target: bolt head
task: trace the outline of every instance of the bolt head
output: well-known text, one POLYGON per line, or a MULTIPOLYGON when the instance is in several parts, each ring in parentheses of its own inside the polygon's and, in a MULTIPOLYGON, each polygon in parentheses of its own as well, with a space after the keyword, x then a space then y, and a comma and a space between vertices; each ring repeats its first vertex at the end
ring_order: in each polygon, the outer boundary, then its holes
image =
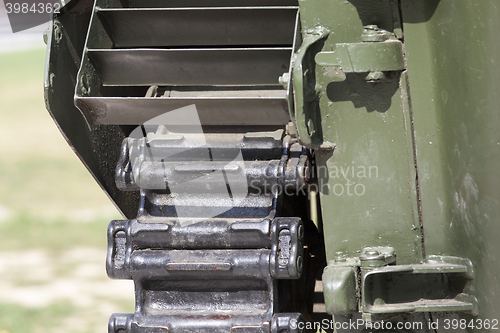
POLYGON ((335 262, 345 262, 346 260, 344 252, 340 251, 338 251, 337 253, 336 251, 335 258, 335 262))
POLYGON ((386 78, 386 76, 384 72, 380 71, 371 71, 373 72, 369 72, 365 78, 366 81, 371 82, 376 82, 381 81, 386 78))
POLYGON ((372 256, 378 256, 379 254, 379 252, 375 250, 367 250, 363 253, 365 253, 365 255, 372 256))
POLYGON ((308 183, 310 180, 311 173, 310 168, 310 164, 308 160, 306 163, 306 164, 303 169, 303 176, 302 174, 303 182, 304 184, 308 183))
POLYGON ((49 37, 48 35, 49 35, 50 30, 48 27, 43 33, 43 40, 46 45, 47 45, 49 37))
POLYGON ((303 259, 302 256, 298 256, 296 262, 296 267, 298 272, 301 272, 302 270, 303 263, 303 259))
POLYGON ((302 240, 304 236, 304 228, 302 224, 300 224, 298 228, 297 233, 299 240, 302 240))
POLYGON ((279 84, 285 88, 286 89, 288 85, 289 79, 290 81, 290 77, 289 73, 284 73, 283 75, 279 77, 279 84))

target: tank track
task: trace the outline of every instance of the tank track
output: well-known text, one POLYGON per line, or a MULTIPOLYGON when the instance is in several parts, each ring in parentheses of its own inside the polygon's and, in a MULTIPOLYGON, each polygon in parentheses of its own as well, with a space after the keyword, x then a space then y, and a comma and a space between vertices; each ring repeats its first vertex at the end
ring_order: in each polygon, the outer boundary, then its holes
POLYGON ((203 134, 207 144, 196 144, 201 136, 197 134, 163 134, 164 126, 160 126, 156 132, 137 139, 129 138, 124 140, 116 177, 117 186, 123 190, 140 190, 141 198, 137 219, 111 222, 108 231, 107 271, 110 278, 133 279, 135 284, 136 314, 114 314, 109 321, 109 333, 184 332, 300 332, 296 325, 302 318, 301 313, 280 313, 277 280, 282 279, 299 279, 302 273, 304 256, 304 224, 299 217, 280 216, 284 192, 301 191, 309 178, 309 161, 306 149, 289 136, 284 136, 283 131, 237 134, 203 134), (220 179, 226 179, 221 191, 214 189, 220 179), (208 161, 201 159, 205 152, 210 152, 208 161), (245 191, 236 194, 241 185, 245 186, 245 191), (206 184, 212 186, 208 194, 206 184), (239 162, 234 157, 243 156, 239 162))

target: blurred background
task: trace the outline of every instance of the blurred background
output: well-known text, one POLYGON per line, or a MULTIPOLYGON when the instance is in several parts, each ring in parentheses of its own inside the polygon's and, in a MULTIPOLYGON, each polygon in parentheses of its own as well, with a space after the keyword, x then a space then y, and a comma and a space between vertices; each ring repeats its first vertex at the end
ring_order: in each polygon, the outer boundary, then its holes
POLYGON ((0 2, 0 235, 0 333, 59 332, 79 332, 106 333, 109 316, 115 312, 133 312, 133 281, 109 280, 105 271, 107 225, 111 219, 121 219, 120 215, 66 142, 45 108, 43 93, 43 79, 45 56, 45 45, 42 38, 46 24, 18 33, 12 33, 3 2, 0 2))

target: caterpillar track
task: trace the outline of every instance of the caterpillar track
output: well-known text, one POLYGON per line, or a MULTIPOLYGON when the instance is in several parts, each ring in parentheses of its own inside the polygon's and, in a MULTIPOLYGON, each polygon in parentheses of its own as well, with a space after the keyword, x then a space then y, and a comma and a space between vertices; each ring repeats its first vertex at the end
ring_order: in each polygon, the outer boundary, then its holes
MULTIPOLYGON (((236 4, 226 1, 191 2, 131 1, 126 2, 97 0, 90 11, 89 25, 75 84, 74 101, 95 140, 106 146, 106 158, 98 163, 117 163, 113 174, 110 165, 98 167, 97 175, 118 206, 131 219, 111 222, 108 231, 107 271, 110 278, 135 280, 136 310, 134 314, 114 314, 109 321, 109 333, 184 332, 301 332, 296 323, 312 316, 316 280, 325 264, 321 244, 308 244, 319 235, 316 226, 309 220, 306 184, 310 181, 311 152, 300 144, 290 124, 287 91, 279 83, 280 76, 289 72, 297 20, 298 4, 293 1, 244 1, 236 4), (102 136, 114 135, 109 142, 102 136), (131 201, 137 210, 133 216, 131 201)), ((64 34, 64 16, 54 20, 54 28, 64 34)), ((71 11, 76 12, 85 6, 80 0, 71 11)))

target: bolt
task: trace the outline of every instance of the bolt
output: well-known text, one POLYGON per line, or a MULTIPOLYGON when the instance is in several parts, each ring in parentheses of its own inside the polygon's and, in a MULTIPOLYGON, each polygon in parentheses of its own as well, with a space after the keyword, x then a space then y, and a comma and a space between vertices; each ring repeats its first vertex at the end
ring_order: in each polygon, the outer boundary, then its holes
POLYGON ((335 258, 335 262, 345 262, 346 260, 345 256, 343 252, 339 251, 340 252, 336 252, 335 258))
POLYGON ((286 126, 286 134, 291 136, 292 138, 296 138, 297 136, 296 130, 294 124, 291 122, 289 122, 286 126))
POLYGON ((87 77, 88 76, 82 75, 81 80, 81 86, 82 96, 89 96, 90 94, 90 86, 89 81, 87 77))
POLYGON ((362 314, 362 318, 365 322, 369 323, 373 322, 373 315, 370 313, 364 313, 362 314))
POLYGON ((362 34, 362 40, 365 42, 381 42, 386 40, 389 38, 387 33, 385 30, 379 29, 377 25, 368 25, 364 27, 364 30, 362 34))
POLYGON ((310 179, 310 168, 309 163, 307 164, 306 165, 304 169, 304 182, 307 183, 310 179))
POLYGON ((50 31, 50 28, 47 28, 43 33, 43 40, 46 45, 47 45, 48 41, 48 35, 50 31))
POLYGON ((371 71, 373 72, 369 72, 367 76, 365 78, 366 81, 371 82, 376 82, 381 81, 386 78, 385 73, 381 71, 371 71))
POLYGON ((304 236, 304 228, 302 224, 300 225, 299 225, 297 233, 298 235, 299 240, 302 240, 304 236))
POLYGON ((54 24, 54 38, 56 42, 57 43, 58 43, 62 40, 63 36, 63 34, 59 25, 55 23, 54 24))
POLYGON ((279 77, 279 84, 285 88, 286 89, 287 89, 290 77, 289 73, 284 73, 283 75, 279 77))
POLYGON ((307 122, 307 127, 308 133, 310 137, 313 137, 316 132, 315 129, 314 123, 312 119, 309 119, 307 122))
POLYGON ((298 256, 296 262, 296 264, 297 272, 301 272, 302 270, 303 260, 302 256, 298 256))
POLYGON ((375 250, 366 250, 364 253, 369 256, 378 256, 379 254, 379 252, 375 250))
POLYGON ((304 164, 301 169, 302 169, 302 173, 303 174, 299 175, 300 179, 299 187, 301 187, 308 183, 310 180, 311 176, 310 161, 308 160, 306 160, 304 164))

